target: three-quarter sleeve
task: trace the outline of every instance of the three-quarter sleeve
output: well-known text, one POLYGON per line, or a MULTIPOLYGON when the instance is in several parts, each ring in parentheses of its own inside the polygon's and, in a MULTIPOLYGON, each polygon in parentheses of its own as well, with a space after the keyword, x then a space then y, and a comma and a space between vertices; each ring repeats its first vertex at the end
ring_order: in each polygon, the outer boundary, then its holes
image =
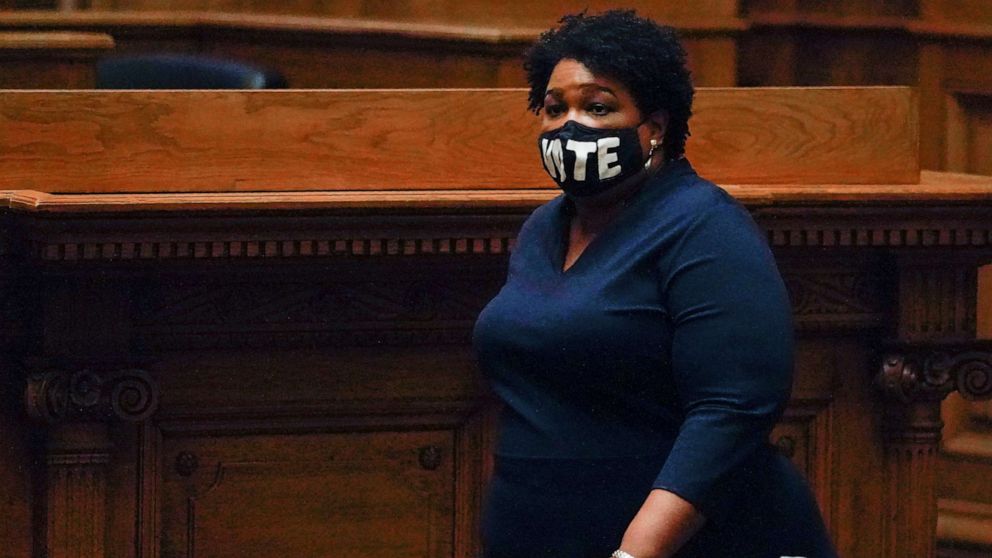
POLYGON ((653 486, 673 492, 691 503, 709 520, 720 524, 732 510, 732 497, 742 489, 741 470, 767 439, 790 396, 793 368, 793 335, 789 299, 767 242, 747 210, 722 191, 720 199, 692 216, 678 240, 659 259, 660 290, 673 327, 671 365, 678 398, 685 416, 672 450, 653 486))

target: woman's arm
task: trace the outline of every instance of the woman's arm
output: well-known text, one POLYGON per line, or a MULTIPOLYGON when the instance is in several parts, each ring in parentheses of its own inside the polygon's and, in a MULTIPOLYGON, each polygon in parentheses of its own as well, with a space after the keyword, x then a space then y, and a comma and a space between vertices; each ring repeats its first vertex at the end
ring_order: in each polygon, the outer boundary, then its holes
POLYGON ((637 558, 669 558, 693 535, 703 526, 706 520, 691 504, 674 493, 661 489, 653 489, 625 533, 619 548, 637 558))
POLYGON ((666 251, 659 262, 660 289, 672 322, 671 371, 684 418, 671 452, 652 486, 651 494, 630 526, 626 540, 649 553, 643 556, 627 549, 635 558, 667 556, 683 544, 702 526, 694 511, 716 526, 728 521, 737 500, 745 497, 754 472, 750 465, 763 449, 768 450, 768 435, 788 401, 792 383, 793 337, 790 306, 786 290, 764 236, 745 209, 720 190, 707 208, 696 211, 674 249, 666 251))

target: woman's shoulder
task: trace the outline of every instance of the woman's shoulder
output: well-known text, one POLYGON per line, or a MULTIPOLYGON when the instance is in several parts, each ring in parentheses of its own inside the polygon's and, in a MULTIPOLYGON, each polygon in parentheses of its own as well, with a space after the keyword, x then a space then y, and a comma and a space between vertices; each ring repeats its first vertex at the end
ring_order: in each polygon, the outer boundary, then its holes
POLYGON ((518 232, 518 238, 531 234, 534 230, 539 230, 546 227, 553 217, 555 212, 560 210, 560 206, 564 199, 564 193, 559 195, 544 203, 535 208, 524 220, 518 232))
POLYGON ((686 261, 694 261, 701 257, 710 257, 737 262, 744 266, 745 260, 759 263, 764 267, 772 258, 767 236, 747 208, 723 188, 691 171, 669 184, 666 192, 650 210, 652 216, 647 220, 652 222, 647 235, 659 247, 660 265, 674 268, 686 261))
POLYGON ((661 183, 653 185, 663 194, 657 198, 657 203, 654 208, 657 214, 674 223, 692 224, 714 219, 721 220, 728 219, 750 221, 750 212, 735 198, 720 186, 696 173, 686 161, 679 172, 672 175, 659 177, 661 183))

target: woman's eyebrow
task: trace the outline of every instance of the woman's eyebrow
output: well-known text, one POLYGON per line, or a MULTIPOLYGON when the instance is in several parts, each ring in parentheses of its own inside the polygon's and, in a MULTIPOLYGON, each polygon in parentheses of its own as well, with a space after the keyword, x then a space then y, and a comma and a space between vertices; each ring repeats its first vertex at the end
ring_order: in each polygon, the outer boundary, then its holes
POLYGON ((589 83, 579 86, 583 89, 595 89, 607 93, 616 97, 616 93, 610 88, 603 85, 598 84, 594 83, 589 83))

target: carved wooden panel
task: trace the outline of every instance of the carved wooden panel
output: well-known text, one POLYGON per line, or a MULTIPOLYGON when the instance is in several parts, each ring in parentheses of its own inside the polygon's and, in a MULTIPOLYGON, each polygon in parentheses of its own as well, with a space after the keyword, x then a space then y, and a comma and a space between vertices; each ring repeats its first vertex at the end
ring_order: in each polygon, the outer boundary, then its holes
POLYGON ((829 267, 819 268, 807 266, 804 270, 798 266, 791 265, 783 269, 783 277, 791 300, 794 319, 798 329, 862 329, 878 327, 884 319, 884 306, 880 295, 884 290, 884 277, 867 269, 843 269, 839 267, 829 267))
POLYGON ((397 558, 447 557, 452 556, 454 499, 454 437, 451 431, 421 432, 311 433, 302 434, 167 438, 163 444, 162 533, 161 558, 308 556, 356 555, 397 558))
MULTIPOLYGON (((159 463, 148 475, 161 475, 162 556, 225 555, 229 550, 216 550, 208 536, 203 550, 188 530, 217 529, 214 521, 246 505, 239 492, 209 491, 220 475, 246 491, 258 482, 278 492, 254 491, 265 499, 254 517, 263 522, 266 513, 281 516, 272 526, 281 534, 267 544, 286 555, 317 556, 363 551, 372 556, 472 556, 479 541, 475 533, 484 483, 491 466, 488 462, 494 415, 480 400, 481 391, 470 350, 464 347, 350 347, 329 345, 320 350, 172 351, 157 353, 154 366, 162 377, 163 399, 157 422, 162 442, 141 447, 142 461, 159 463), (349 526, 311 533, 326 521, 338 521, 349 526)), ((143 511, 145 525, 154 525, 158 507, 143 511)), ((232 538, 250 543, 255 535, 233 531, 232 538)))
POLYGON ((148 347, 212 347, 250 345, 275 346, 315 344, 318 340, 333 345, 432 344, 465 344, 476 315, 498 289, 497 276, 480 284, 480 277, 456 272, 440 278, 422 269, 400 276, 336 273, 337 280, 315 279, 307 281, 279 279, 249 281, 201 282, 193 278, 135 289, 133 294, 135 331, 140 343, 148 347))
POLYGON ((831 420, 829 400, 801 399, 793 398, 779 423, 773 430, 770 439, 783 455, 787 456, 804 475, 810 484, 816 496, 826 523, 830 526, 832 470, 831 461, 831 420))

